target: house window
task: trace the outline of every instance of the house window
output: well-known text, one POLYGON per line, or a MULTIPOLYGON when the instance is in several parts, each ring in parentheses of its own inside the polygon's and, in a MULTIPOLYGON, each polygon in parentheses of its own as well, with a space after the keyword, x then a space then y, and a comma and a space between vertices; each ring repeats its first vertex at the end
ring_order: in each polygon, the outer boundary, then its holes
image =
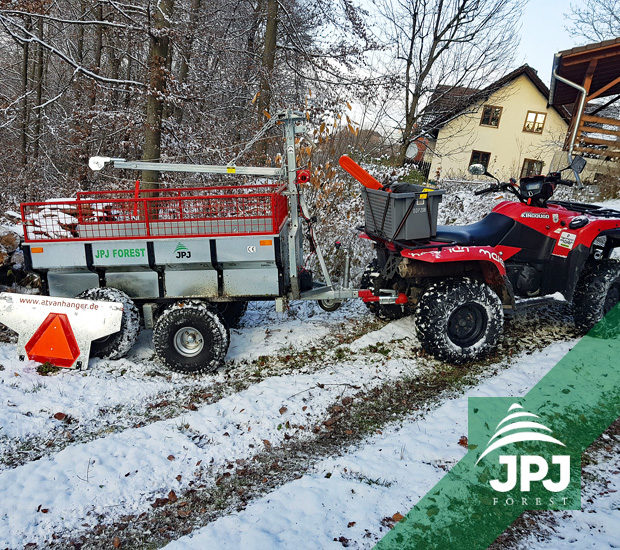
POLYGON ((524 124, 523 131, 526 132, 536 133, 540 134, 543 130, 546 118, 546 113, 542 112, 528 111, 524 124))
POLYGON ((473 150, 470 160, 470 165, 475 164, 482 164, 486 168, 488 168, 491 153, 487 152, 473 150))
POLYGON ((521 178, 525 177, 529 177, 542 174, 543 162, 538 160, 528 159, 524 159, 524 161, 521 173, 521 178))
POLYGON ((497 128, 499 125, 503 107, 488 105, 484 105, 480 122, 480 125, 484 126, 488 126, 497 128))

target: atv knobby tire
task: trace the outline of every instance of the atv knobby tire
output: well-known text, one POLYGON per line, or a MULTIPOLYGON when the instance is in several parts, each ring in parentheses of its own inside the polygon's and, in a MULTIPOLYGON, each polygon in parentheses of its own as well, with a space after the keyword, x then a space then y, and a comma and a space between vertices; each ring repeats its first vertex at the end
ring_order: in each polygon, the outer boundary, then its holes
POLYGON ((196 301, 178 302, 163 312, 156 322, 153 333, 153 345, 158 356, 170 369, 182 373, 191 373, 212 372, 222 365, 228 349, 230 337, 228 328, 218 312, 208 307, 205 303, 196 301))
MULTIPOLYGON (((412 311, 410 306, 406 304, 404 306, 396 304, 379 304, 375 302, 365 302, 368 309, 379 318, 387 321, 399 319, 412 314, 412 311)), ((360 279, 360 289, 372 289, 371 274, 380 270, 377 260, 375 259, 367 266, 360 279)))
POLYGON ((78 299, 113 302, 121 303, 123 307, 120 330, 116 333, 92 341, 90 353, 93 356, 109 359, 120 359, 126 355, 134 344, 138 336, 140 325, 140 321, 139 310, 129 296, 123 292, 117 289, 108 287, 101 287, 88 289, 77 296, 78 299))
MULTIPOLYGON (((620 260, 605 259, 585 267, 578 283, 573 299, 573 315, 576 327, 583 333, 587 332, 606 316, 620 300, 620 260)), ((618 334, 618 319, 606 319, 606 322, 599 325, 595 335, 608 337, 618 334)))
POLYGON ((246 301, 232 301, 230 302, 221 302, 217 303, 217 309, 229 328, 238 328, 241 319, 247 310, 248 302, 246 301))
POLYGON ((458 364, 477 359, 489 353, 496 347, 503 329, 503 309, 501 301, 497 294, 483 282, 469 278, 458 278, 439 281, 431 284, 421 297, 416 307, 415 322, 417 336, 424 350, 439 359, 458 364))

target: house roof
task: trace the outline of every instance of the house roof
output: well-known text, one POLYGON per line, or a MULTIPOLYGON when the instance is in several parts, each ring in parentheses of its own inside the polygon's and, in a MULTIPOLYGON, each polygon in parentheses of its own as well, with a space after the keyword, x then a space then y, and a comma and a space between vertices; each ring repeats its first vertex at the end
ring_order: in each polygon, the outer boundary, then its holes
MULTIPOLYGON (((584 82, 588 68, 592 62, 595 66, 590 87, 590 93, 601 89, 617 80, 620 75, 620 37, 613 39, 586 45, 559 52, 555 55, 553 68, 554 72, 570 81, 580 85, 584 82)), ((549 103, 553 105, 564 105, 574 103, 578 96, 577 90, 559 81, 552 75, 549 103)), ((604 97, 620 93, 620 81, 597 96, 604 97)))
POLYGON ((445 85, 438 85, 434 91, 425 110, 422 120, 422 126, 426 126, 427 123, 431 123, 436 120, 462 110, 472 103, 472 97, 481 90, 478 89, 465 87, 445 85))
MULTIPOLYGON (((423 117, 423 125, 430 130, 436 130, 455 117, 469 106, 487 99, 495 92, 521 76, 526 76, 547 100, 550 91, 533 68, 525 64, 502 77, 485 88, 478 90, 471 88, 454 87, 442 85, 438 86, 429 102, 430 112, 423 117), (433 98, 439 92, 445 98, 456 90, 457 92, 452 100, 453 108, 447 108, 451 102, 444 99, 435 101, 437 106, 445 108, 438 110, 433 103, 433 98)), ((569 113, 562 107, 552 106, 567 123, 570 119, 569 113)))

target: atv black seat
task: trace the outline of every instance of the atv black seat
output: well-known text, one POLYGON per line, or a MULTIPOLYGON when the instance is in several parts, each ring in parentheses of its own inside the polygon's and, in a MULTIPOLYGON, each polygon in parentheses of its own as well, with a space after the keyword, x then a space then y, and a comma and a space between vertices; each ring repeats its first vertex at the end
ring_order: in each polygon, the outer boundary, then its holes
POLYGON ((515 223, 513 219, 498 213, 491 213, 480 221, 473 224, 462 226, 438 226, 435 240, 442 241, 452 241, 462 245, 484 245, 493 246, 497 245, 512 227, 515 223))

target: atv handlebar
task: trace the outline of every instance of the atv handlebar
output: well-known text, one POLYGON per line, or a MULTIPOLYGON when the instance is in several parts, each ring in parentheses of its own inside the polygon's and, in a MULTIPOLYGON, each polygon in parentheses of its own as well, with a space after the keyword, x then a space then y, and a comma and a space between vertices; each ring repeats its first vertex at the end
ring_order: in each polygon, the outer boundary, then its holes
POLYGON ((489 187, 484 189, 478 190, 473 193, 477 196, 482 195, 490 192, 499 191, 500 189, 501 188, 497 185, 493 185, 489 187))
MULTIPOLYGON (((527 199, 521 193, 519 188, 516 184, 516 180, 512 179, 510 183, 495 183, 486 188, 475 191, 473 195, 479 196, 487 193, 505 191, 509 191, 517 197, 520 201, 524 201, 527 199)), ((555 185, 564 185, 571 187, 574 185, 574 181, 559 179, 559 173, 554 173, 544 178, 545 182, 555 185)))

